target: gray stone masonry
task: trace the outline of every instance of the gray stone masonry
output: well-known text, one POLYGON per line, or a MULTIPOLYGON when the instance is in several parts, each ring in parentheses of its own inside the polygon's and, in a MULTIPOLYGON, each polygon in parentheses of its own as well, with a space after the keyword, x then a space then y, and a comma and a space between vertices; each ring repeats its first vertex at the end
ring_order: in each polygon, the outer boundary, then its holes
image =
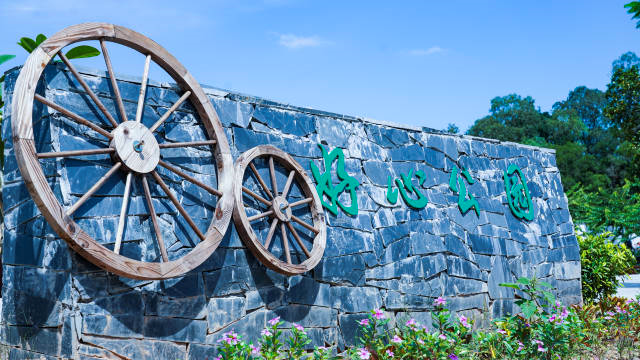
MULTIPOLYGON (((357 190, 359 212, 357 216, 327 214, 327 246, 323 259, 313 271, 290 278, 265 269, 246 248, 231 224, 221 245, 205 263, 183 277, 164 281, 139 281, 111 275, 79 257, 52 231, 32 201, 17 167, 11 140, 12 94, 19 68, 6 72, 3 132, 5 158, 2 195, 5 226, 2 259, 2 308, 0 320, 0 340, 11 359, 103 358, 134 359, 212 359, 222 333, 233 330, 254 342, 270 317, 280 316, 288 329, 296 322, 306 327, 314 345, 336 344, 341 348, 354 342, 357 321, 373 308, 384 308, 394 323, 413 317, 427 326, 434 298, 445 296, 451 309, 483 321, 482 312, 494 318, 517 311, 513 290, 497 284, 536 275, 554 285, 554 291, 565 304, 581 303, 580 261, 579 250, 553 150, 464 136, 451 135, 427 128, 413 128, 298 107, 207 87, 207 92, 222 121, 234 158, 256 145, 271 144, 293 155, 309 174, 311 160, 324 171, 319 143, 344 149, 347 172, 361 183, 357 190), (512 162, 518 165, 526 177, 536 213, 532 222, 515 218, 508 207, 503 173, 512 162), (425 171, 426 179, 419 190, 428 197, 428 206, 419 210, 408 207, 401 198, 392 206, 386 198, 388 176, 395 178, 412 169, 425 171), (481 212, 460 213, 456 196, 449 188, 449 177, 454 165, 468 168, 476 182, 466 188, 477 198, 481 212)), ((111 161, 103 155, 72 159, 42 160, 42 166, 61 204, 71 204, 107 170, 111 161)), ((38 151, 72 150, 106 145, 102 137, 35 103, 34 128, 38 151)), ((125 181, 117 176, 74 215, 77 222, 97 240, 108 247, 112 246, 125 181)), ((37 92, 88 119, 108 124, 70 73, 57 64, 47 67, 37 92)), ((159 257, 140 184, 134 184, 122 253, 133 258, 156 262, 159 257)), ((175 260, 195 245, 195 235, 159 189, 151 186, 170 257, 175 260)), ((207 226, 216 198, 162 170, 177 197, 202 229, 207 226)), ((164 158, 186 169, 207 184, 216 185, 215 165, 208 151, 195 148, 163 150, 164 158)), ((203 140, 205 134, 189 104, 180 107, 159 130, 161 141, 203 140)), ((151 82, 142 121, 148 126, 180 96, 173 86, 151 82)), ((117 114, 108 80, 102 72, 83 70, 83 77, 113 114, 117 114)), ((134 117, 140 79, 121 76, 118 81, 130 119, 134 117)), ((264 235, 269 223, 257 221, 255 231, 264 235)), ((278 251, 280 240, 275 238, 273 251, 278 251)))

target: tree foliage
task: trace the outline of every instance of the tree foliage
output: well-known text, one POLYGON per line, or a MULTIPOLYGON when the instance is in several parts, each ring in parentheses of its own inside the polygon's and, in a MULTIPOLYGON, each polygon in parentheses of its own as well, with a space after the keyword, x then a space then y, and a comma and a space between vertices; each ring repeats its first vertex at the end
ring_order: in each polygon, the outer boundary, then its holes
POLYGON ((596 300, 601 300, 616 293, 618 286, 620 285, 619 276, 627 274, 633 267, 635 260, 630 250, 623 244, 618 245, 613 243, 613 237, 608 233, 603 233, 598 235, 586 234, 578 236, 578 240, 582 265, 582 290, 584 298, 587 302, 592 302, 596 300))

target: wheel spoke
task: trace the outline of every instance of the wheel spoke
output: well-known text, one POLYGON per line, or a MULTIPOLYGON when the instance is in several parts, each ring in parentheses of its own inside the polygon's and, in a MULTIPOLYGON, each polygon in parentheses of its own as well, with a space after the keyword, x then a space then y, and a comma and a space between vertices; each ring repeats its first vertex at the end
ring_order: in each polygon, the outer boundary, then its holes
POLYGON ((266 212, 251 216, 252 217, 248 217, 248 221, 251 222, 262 218, 273 214, 274 213, 273 210, 268 210, 266 212))
POLYGON ((294 202, 290 203, 289 206, 291 208, 295 207, 309 203, 313 201, 313 198, 307 198, 294 202))
POLYGON ((104 59, 109 75, 111 83, 121 117, 123 122, 129 121, 127 119, 126 112, 119 89, 115 75, 113 70, 111 61, 105 41, 101 38, 100 42, 104 59))
POLYGON ((153 205, 152 198, 149 188, 148 182, 145 173, 142 177, 142 183, 145 196, 149 210, 155 233, 163 261, 168 263, 168 256, 162 236, 155 209, 153 205))
POLYGON ((264 204, 268 206, 271 206, 272 204, 273 203, 269 201, 260 196, 244 186, 242 188, 243 192, 244 192, 253 197, 264 204))
POLYGON ((282 235, 283 249, 285 253, 287 262, 290 264, 292 264, 290 252, 289 248, 288 239, 286 233, 286 229, 284 223, 281 223, 281 231, 282 235))
POLYGON ((271 199, 275 198, 260 175, 254 164, 250 161, 249 165, 254 174, 259 182, 263 189, 271 199))
POLYGON ((61 59, 70 70, 87 93, 101 111, 107 118, 110 123, 115 127, 119 126, 115 120, 103 104, 82 78, 75 68, 63 53, 61 51, 57 53, 61 59))
POLYGON ((218 142, 215 140, 207 140, 205 141, 199 141, 185 142, 171 143, 167 143, 159 144, 159 148, 175 148, 186 147, 199 146, 214 145, 218 142))
POLYGON ((162 116, 158 121, 152 125, 149 129, 151 132, 155 132, 159 126, 161 126, 164 121, 186 100, 191 94, 190 90, 186 92, 180 97, 162 116))
POLYGON ((291 219, 307 229, 317 234, 319 233, 319 230, 316 229, 312 226, 300 219, 294 215, 293 216, 292 214, 291 219))
POLYGON ((67 157, 102 154, 109 154, 115 152, 115 149, 111 148, 105 148, 101 149, 97 149, 77 150, 72 151, 50 152, 36 154, 38 158, 48 158, 67 157))
POLYGON ((91 122, 76 114, 66 109, 59 105, 54 103, 39 95, 35 94, 34 98, 43 104, 61 113, 72 120, 80 124, 88 127, 106 137, 109 139, 113 138, 112 134, 91 122))
POLYGON ((267 250, 269 246, 274 234, 277 227, 277 225, 279 221, 278 219, 274 217, 265 242, 264 246, 267 250))
POLYGON ((297 232, 293 226, 290 222, 286 222, 289 229, 293 235, 298 244, 301 248, 307 257, 308 258, 312 257, 311 256, 310 252, 308 250, 301 240, 297 232))
POLYGON ((273 157, 271 155, 269 158, 269 168, 271 179, 273 191, 274 196, 277 197, 278 195, 278 190, 274 165, 273 157))
POLYGON ((204 241, 205 237, 203 233, 199 229, 186 211, 182 206, 177 199, 171 192, 167 185, 164 182, 156 171, 150 172, 156 181, 167 195, 171 201, 180 213, 185 219, 200 239, 204 241))
POLYGON ((66 215, 70 216, 90 197, 121 167, 122 162, 118 162, 101 178, 74 204, 66 211, 66 215))
POLYGON ((161 160, 159 160, 159 164, 174 173, 182 177, 192 183, 204 189, 214 195, 221 197, 223 193, 205 184, 191 176, 161 160))
POLYGON ((293 179, 295 175, 295 171, 293 170, 291 170, 288 176, 287 181, 284 188, 282 193, 282 197, 286 198, 290 189, 293 179))
POLYGON ((127 175, 126 179, 122 205, 117 228, 116 239, 114 247, 114 253, 119 254, 121 245, 122 238, 124 233, 124 227, 126 222, 128 201, 129 201, 131 185, 132 176, 134 175, 130 171, 127 175))
POLYGON ((145 100, 146 91, 148 80, 149 69, 151 57, 150 55, 146 55, 145 64, 143 74, 141 85, 138 102, 135 121, 139 123, 141 122, 145 100))

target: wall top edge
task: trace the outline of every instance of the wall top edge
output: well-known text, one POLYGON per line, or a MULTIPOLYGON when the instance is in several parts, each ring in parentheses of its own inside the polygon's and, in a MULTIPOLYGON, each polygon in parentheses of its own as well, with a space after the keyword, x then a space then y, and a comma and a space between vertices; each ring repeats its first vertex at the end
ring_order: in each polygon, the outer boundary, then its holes
MULTIPOLYGON (((460 134, 451 134, 444 131, 427 127, 423 127, 400 124, 393 122, 363 117, 353 116, 315 109, 310 107, 298 106, 238 92, 232 91, 201 83, 201 86, 206 94, 213 97, 224 98, 234 101, 239 101, 248 103, 259 106, 299 112, 320 117, 329 117, 352 122, 360 122, 414 132, 419 132, 458 138, 473 141, 477 141, 494 144, 499 144, 552 154, 556 153, 555 149, 534 146, 511 142, 460 134)), ((100 77, 107 79, 109 74, 106 71, 79 66, 75 66, 79 73, 86 75, 100 77)), ((120 81, 135 83, 141 83, 141 77, 118 73, 116 73, 116 78, 120 81)), ((160 82, 149 79, 148 86, 172 89, 177 89, 176 83, 160 82)), ((4 72, 4 76, 19 72, 23 66, 16 66, 4 72)), ((56 66, 59 70, 68 71, 62 63, 48 64, 48 66, 56 66)))

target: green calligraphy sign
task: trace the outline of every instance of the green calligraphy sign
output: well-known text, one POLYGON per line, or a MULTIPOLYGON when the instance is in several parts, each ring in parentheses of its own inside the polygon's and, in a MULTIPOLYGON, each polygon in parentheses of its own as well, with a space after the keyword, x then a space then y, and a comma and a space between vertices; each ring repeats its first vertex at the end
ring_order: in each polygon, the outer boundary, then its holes
POLYGON ((358 180, 347 173, 345 169, 345 162, 343 150, 340 148, 335 148, 330 152, 321 144, 317 144, 321 148, 324 164, 324 173, 320 173, 320 171, 313 161, 310 162, 312 173, 317 185, 316 189, 321 202, 325 208, 335 215, 338 213, 338 206, 346 213, 352 216, 358 215, 358 206, 356 193, 356 189, 359 185, 358 180), (339 196, 345 191, 349 191, 350 195, 350 205, 346 206, 339 200, 339 196), (331 174, 331 165, 336 160, 336 172, 340 182, 334 186, 331 174))
POLYGON ((532 202, 526 180, 522 172, 517 165, 511 164, 504 173, 504 180, 508 203, 511 210, 514 216, 520 219, 533 220, 534 216, 534 210, 532 202))
POLYGON ((408 174, 401 174, 401 178, 396 178, 395 183, 398 189, 393 189, 392 177, 388 176, 387 199, 391 204, 396 204, 398 197, 398 191, 407 205, 416 209, 422 209, 427 205, 428 199, 418 190, 422 185, 427 177, 422 170, 415 171, 415 175, 418 179, 418 186, 413 186, 412 179, 414 175, 414 171, 412 168, 408 174), (412 192, 418 198, 413 198, 408 195, 412 192))
POLYGON ((463 215, 467 213, 472 207, 478 217, 479 215, 479 206, 478 202, 472 194, 468 194, 464 179, 470 185, 474 184, 475 180, 471 176, 468 170, 465 167, 461 172, 455 165, 450 176, 449 185, 450 189, 455 193, 458 193, 458 206, 463 215), (457 176, 459 172, 461 176, 457 176))

